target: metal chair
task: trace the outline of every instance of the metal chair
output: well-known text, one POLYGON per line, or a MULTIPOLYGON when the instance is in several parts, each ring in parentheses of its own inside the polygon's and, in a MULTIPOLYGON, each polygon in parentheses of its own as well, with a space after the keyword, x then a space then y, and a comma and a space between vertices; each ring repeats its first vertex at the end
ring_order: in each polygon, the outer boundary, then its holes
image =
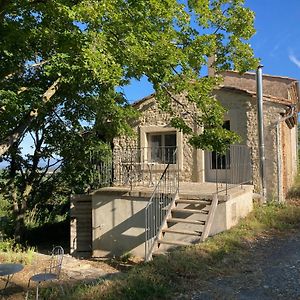
POLYGON ((63 248, 61 246, 58 246, 54 247, 51 253, 50 263, 48 268, 46 268, 44 272, 38 273, 29 278, 26 296, 26 300, 28 299, 28 294, 31 282, 35 282, 37 283, 36 288, 36 300, 40 299, 39 298, 39 287, 40 283, 44 282, 49 281, 59 280, 59 278, 62 266, 62 263, 64 252, 63 248))

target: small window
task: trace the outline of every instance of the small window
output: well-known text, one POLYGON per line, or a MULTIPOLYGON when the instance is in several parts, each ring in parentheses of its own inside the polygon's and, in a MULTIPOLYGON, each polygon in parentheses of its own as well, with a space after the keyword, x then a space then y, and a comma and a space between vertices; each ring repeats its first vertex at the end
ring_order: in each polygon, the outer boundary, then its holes
POLYGON ((175 152, 177 144, 176 137, 176 132, 170 132, 166 133, 150 133, 147 135, 148 143, 148 160, 151 162, 166 164, 170 163, 171 164, 175 164, 176 162, 176 157, 175 152))

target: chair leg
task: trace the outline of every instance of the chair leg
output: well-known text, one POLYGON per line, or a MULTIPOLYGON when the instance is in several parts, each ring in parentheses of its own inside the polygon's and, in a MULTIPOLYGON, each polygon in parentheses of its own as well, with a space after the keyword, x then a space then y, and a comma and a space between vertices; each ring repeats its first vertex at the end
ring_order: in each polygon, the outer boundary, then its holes
POLYGON ((64 291, 62 284, 59 284, 61 291, 63 295, 65 294, 64 291))
POLYGON ((25 299, 26 300, 28 300, 29 290, 31 280, 29 279, 28 283, 27 288, 25 299))
POLYGON ((4 290, 6 289, 12 276, 8 275, 7 278, 5 285, 4 290))
POLYGON ((39 282, 36 287, 36 300, 40 299, 39 298, 39 282))

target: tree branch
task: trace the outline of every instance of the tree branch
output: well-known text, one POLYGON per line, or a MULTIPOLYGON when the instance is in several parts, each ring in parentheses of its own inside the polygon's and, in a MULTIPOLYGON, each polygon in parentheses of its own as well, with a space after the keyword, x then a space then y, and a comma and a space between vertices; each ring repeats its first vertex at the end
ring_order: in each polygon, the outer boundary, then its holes
POLYGON ((193 119, 193 120, 197 122, 198 121, 194 118, 194 114, 190 113, 188 107, 181 102, 173 96, 171 92, 164 86, 162 86, 163 88, 169 96, 174 102, 182 107, 188 115, 190 115, 193 119))
MULTIPOLYGON (((11 146, 21 137, 32 122, 38 115, 38 109, 32 109, 24 118, 22 122, 20 122, 20 125, 15 128, 4 140, 0 142, 0 156, 1 156, 6 153, 11 146)), ((59 81, 60 83, 60 78, 58 78, 44 93, 42 96, 42 101, 45 103, 49 102, 58 89, 59 81)))
POLYGON ((44 93, 42 97, 43 102, 46 103, 47 103, 56 92, 58 90, 58 86, 60 81, 60 78, 58 78, 44 93))

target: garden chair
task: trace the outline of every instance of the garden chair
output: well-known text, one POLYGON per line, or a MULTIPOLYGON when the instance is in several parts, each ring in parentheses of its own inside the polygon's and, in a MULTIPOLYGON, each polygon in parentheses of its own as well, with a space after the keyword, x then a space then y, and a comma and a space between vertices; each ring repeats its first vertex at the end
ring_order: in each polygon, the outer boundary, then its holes
POLYGON ((25 300, 26 299, 27 300, 29 291, 30 285, 31 282, 35 282, 37 284, 36 287, 36 300, 40 299, 39 298, 39 285, 43 282, 58 280, 59 280, 59 278, 62 266, 62 263, 64 252, 63 248, 61 246, 57 246, 52 249, 49 265, 44 271, 45 272, 38 273, 29 278, 26 296, 25 300))

